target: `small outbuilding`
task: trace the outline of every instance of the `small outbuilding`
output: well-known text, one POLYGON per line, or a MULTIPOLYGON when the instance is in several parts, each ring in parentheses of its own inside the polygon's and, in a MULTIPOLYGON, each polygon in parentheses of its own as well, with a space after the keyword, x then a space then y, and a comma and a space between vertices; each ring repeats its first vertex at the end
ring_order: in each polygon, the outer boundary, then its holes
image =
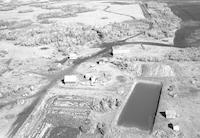
POLYGON ((64 78, 63 82, 66 83, 74 83, 78 82, 78 77, 75 75, 65 75, 64 78))

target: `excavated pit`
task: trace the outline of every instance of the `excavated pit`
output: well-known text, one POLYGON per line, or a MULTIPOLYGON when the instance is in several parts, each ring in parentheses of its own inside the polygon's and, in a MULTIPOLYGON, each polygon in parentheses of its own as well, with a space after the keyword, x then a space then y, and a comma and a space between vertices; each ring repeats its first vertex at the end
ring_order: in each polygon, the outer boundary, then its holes
POLYGON ((27 122, 31 122, 26 126, 22 127, 20 131, 16 134, 16 137, 29 137, 27 136, 38 138, 42 137, 57 138, 65 138, 67 137, 72 138, 76 138, 81 133, 86 132, 90 129, 91 123, 90 119, 88 119, 88 117, 90 113, 90 106, 93 100, 92 98, 76 96, 64 95, 57 95, 59 96, 50 97, 47 101, 45 107, 45 108, 40 110, 35 113, 34 117, 28 119, 27 122))

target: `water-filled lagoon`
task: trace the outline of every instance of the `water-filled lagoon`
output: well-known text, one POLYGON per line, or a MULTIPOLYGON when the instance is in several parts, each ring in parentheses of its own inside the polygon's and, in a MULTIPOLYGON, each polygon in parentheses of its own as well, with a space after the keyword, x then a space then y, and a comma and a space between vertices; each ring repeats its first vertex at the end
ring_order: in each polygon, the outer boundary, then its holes
POLYGON ((119 126, 130 127, 136 127, 142 130, 144 130, 151 131, 153 128, 155 118, 159 102, 162 86, 162 84, 161 83, 153 82, 138 82, 135 86, 126 103, 118 119, 117 125, 118 124, 119 126))
POLYGON ((180 29, 176 31, 174 41, 174 46, 177 47, 183 48, 188 47, 199 47, 200 45, 200 2, 178 1, 180 2, 173 1, 175 2, 168 2, 169 5, 173 12, 182 19, 181 29, 180 27, 180 29))

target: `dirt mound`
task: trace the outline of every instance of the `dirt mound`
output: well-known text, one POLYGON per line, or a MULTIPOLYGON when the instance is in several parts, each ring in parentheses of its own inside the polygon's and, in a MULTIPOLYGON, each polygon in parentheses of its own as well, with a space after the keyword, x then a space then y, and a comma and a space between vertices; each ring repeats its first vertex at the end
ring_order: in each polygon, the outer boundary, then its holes
POLYGON ((142 67, 142 76, 147 77, 174 77, 175 75, 174 71, 173 70, 169 65, 159 64, 143 64, 142 67))

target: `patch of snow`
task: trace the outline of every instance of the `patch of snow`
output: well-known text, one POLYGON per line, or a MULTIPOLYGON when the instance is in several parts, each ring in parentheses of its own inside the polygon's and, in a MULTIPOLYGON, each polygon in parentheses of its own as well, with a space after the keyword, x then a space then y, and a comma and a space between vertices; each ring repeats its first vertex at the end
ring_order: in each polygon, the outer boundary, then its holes
POLYGON ((55 20, 59 22, 70 23, 76 22, 78 23, 82 23, 88 25, 95 26, 99 27, 104 26, 110 23, 118 22, 122 22, 128 20, 130 20, 130 17, 128 17, 120 15, 109 13, 105 12, 101 10, 97 10, 95 11, 88 12, 77 14, 79 15, 75 17, 63 18, 52 19, 50 20, 55 20), (107 17, 107 19, 102 19, 106 17, 107 17))
POLYGON ((41 50, 40 47, 29 47, 17 46, 11 43, 3 41, 1 41, 0 44, 0 50, 6 50, 8 53, 5 58, 10 58, 21 59, 21 60, 25 59, 34 58, 38 58, 42 57, 45 58, 49 58, 53 55, 54 49, 50 48, 46 50, 41 50))
POLYGON ((145 19, 145 17, 141 8, 139 4, 134 4, 130 5, 114 5, 109 8, 108 11, 110 11, 122 14, 131 16, 137 19, 145 19))

